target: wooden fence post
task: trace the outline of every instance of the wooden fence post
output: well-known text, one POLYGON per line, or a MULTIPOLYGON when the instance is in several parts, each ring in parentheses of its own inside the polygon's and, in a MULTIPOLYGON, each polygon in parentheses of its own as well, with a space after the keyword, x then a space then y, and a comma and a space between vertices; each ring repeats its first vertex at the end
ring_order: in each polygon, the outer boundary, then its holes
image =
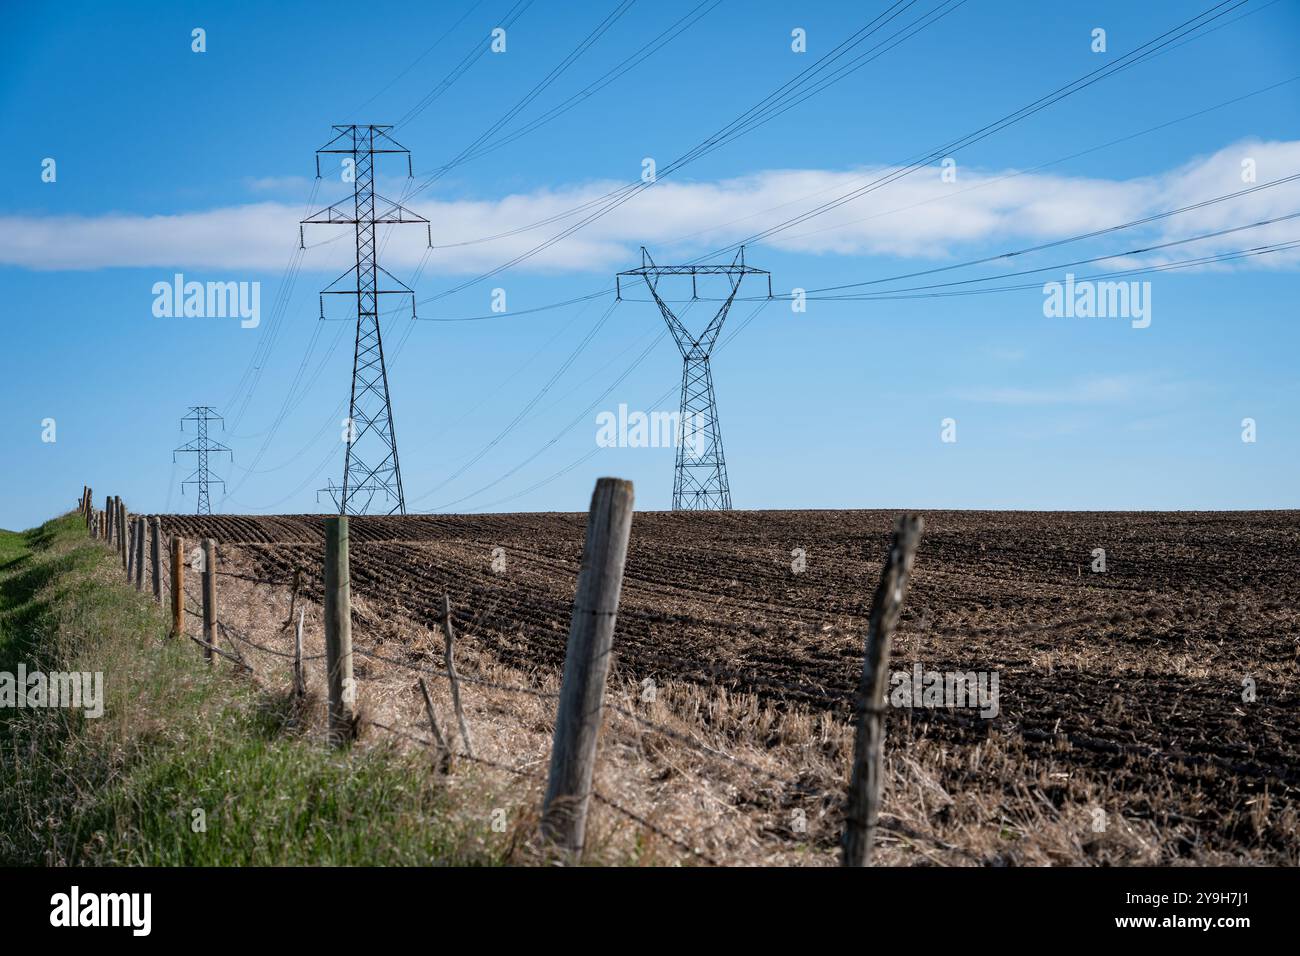
POLYGON ((216 541, 211 538, 205 538, 201 541, 203 565, 202 571, 203 615, 203 636, 207 645, 204 649, 205 657, 210 665, 217 661, 213 650, 217 645, 217 630, 216 541))
POLYGON ((352 660, 348 520, 346 516, 330 516, 325 518, 324 616, 328 686, 329 741, 336 746, 343 746, 356 736, 356 693, 352 660))
POLYGON ((547 789, 543 806, 541 830, 544 838, 576 855, 582 854, 598 736, 602 720, 604 693, 632 517, 634 499, 632 482, 613 478, 599 478, 592 496, 557 711, 547 789))
POLYGON ((136 591, 143 591, 145 558, 146 550, 146 531, 148 524, 148 518, 139 517, 136 533, 135 585, 136 591))
POLYGON ((127 526, 127 535, 126 550, 124 554, 124 567, 128 586, 132 582, 134 575, 134 563, 136 546, 138 517, 132 516, 127 526))
POLYGON ((842 866, 861 867, 868 864, 882 794, 883 772, 881 764, 884 730, 884 708, 891 641, 907 591, 915 553, 924 528, 923 517, 905 514, 897 518, 894 534, 871 606, 865 645, 864 664, 855 700, 856 730, 851 778, 848 790, 842 844, 842 866))
POLYGON ((113 496, 106 496, 105 503, 105 514, 104 539, 110 543, 112 542, 113 526, 114 519, 116 515, 116 505, 113 496))
POLYGON ((184 540, 181 536, 173 535, 171 539, 171 574, 170 578, 172 621, 172 629, 171 636, 178 638, 184 634, 184 560, 183 556, 184 540))
POLYGON ((151 567, 152 575, 152 585, 155 601, 161 604, 162 596, 161 549, 161 523, 159 518, 155 517, 150 520, 150 546, 152 557, 151 567))
POLYGON ((300 699, 306 695, 306 687, 302 657, 303 644, 302 646, 305 609, 300 609, 295 628, 295 641, 294 662, 293 666, 295 695, 300 699))
POLYGON ((124 569, 127 567, 128 549, 127 545, 129 512, 125 505, 119 500, 118 528, 117 545, 124 569))
POLYGON ((445 636, 445 661, 449 679, 454 711, 466 753, 472 760, 473 750, 461 702, 459 681, 454 662, 454 651, 455 635, 452 621, 449 595, 444 594, 442 606, 442 617, 445 636))

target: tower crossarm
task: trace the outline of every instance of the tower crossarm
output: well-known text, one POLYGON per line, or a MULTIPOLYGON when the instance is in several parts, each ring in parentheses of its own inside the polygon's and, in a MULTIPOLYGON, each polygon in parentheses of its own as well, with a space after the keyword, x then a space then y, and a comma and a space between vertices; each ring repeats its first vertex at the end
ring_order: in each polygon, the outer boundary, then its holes
MULTIPOLYGON (((374 197, 377 207, 373 222, 378 224, 430 223, 428 219, 399 203, 377 194, 374 197)), ((347 197, 314 213, 300 221, 300 225, 355 224, 359 221, 355 215, 353 197, 347 197)))

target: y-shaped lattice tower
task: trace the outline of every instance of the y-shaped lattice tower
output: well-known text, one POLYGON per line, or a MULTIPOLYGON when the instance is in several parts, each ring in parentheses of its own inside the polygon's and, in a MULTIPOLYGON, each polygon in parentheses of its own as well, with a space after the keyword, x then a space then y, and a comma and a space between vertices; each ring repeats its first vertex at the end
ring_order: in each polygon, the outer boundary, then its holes
POLYGON ((745 275, 754 274, 768 276, 768 296, 771 296, 770 275, 767 271, 749 267, 744 263, 744 247, 740 248, 732 264, 668 266, 658 267, 643 246, 641 268, 617 273, 618 296, 621 300, 621 277, 638 276, 643 278, 677 344, 684 361, 672 506, 673 510, 730 510, 732 505, 709 357, 745 275), (693 336, 660 295, 658 287, 661 277, 690 275, 692 280, 692 301, 698 299, 697 275, 722 275, 727 277, 730 291, 710 323, 698 336, 693 336))

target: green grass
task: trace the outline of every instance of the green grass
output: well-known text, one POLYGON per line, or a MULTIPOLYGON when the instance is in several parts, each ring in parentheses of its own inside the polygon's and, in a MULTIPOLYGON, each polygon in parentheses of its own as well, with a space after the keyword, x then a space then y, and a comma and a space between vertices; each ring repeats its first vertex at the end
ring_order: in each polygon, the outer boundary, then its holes
POLYGON ((293 700, 277 697, 224 667, 209 668, 194 643, 166 639, 167 624, 151 599, 125 586, 117 554, 87 537, 82 519, 75 512, 24 533, 0 532, 0 670, 13 673, 20 661, 32 670, 104 672, 106 704, 102 719, 67 710, 0 710, 0 865, 296 865, 495 864, 508 855, 505 837, 491 832, 486 818, 457 806, 428 770, 427 761, 381 746, 333 752, 302 732, 293 700))

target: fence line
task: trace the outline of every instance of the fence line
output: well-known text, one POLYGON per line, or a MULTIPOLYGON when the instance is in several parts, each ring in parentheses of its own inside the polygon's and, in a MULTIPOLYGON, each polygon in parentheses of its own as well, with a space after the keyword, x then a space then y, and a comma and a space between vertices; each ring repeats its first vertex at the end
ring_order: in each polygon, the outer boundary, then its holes
MULTIPOLYGON (((219 618, 216 578, 238 579, 257 586, 284 587, 291 582, 217 568, 217 541, 203 537, 199 613, 193 610, 184 571, 184 538, 171 536, 173 631, 202 647, 209 660, 227 659, 257 679, 257 671, 240 653, 239 644, 294 663, 295 688, 300 684, 302 662, 325 659, 329 694, 328 740, 341 747, 353 740, 360 725, 373 726, 435 750, 445 771, 451 771, 452 748, 440 730, 423 677, 443 677, 449 682, 466 760, 539 780, 542 776, 474 754, 459 697, 460 682, 558 703, 540 828, 543 839, 577 858, 583 850, 588 802, 592 799, 708 863, 718 865, 713 857, 594 788, 592 781, 604 708, 712 760, 723 762, 814 799, 838 801, 837 793, 787 778, 604 698, 632 513, 632 484, 615 479, 600 479, 592 499, 560 690, 554 692, 457 673, 453 657, 455 634, 449 599, 444 597, 441 624, 444 631, 446 670, 422 666, 352 646, 348 526, 346 516, 326 518, 324 574, 326 654, 303 657, 298 643, 293 654, 267 645, 219 618), (351 658, 355 654, 419 674, 433 740, 360 716, 351 658), (202 620, 204 637, 189 634, 182 625, 186 614, 202 620), (229 648, 217 646, 218 634, 229 648)), ((883 566, 880 586, 872 603, 863 680, 854 704, 859 723, 843 840, 845 863, 866 862, 876 827, 962 853, 961 849, 878 817, 883 706, 863 688, 886 675, 889 633, 897 624, 906 587, 893 583, 902 524, 883 566)), ((121 498, 108 496, 102 522, 93 506, 93 491, 85 485, 79 504, 90 533, 118 551, 130 582, 142 591, 145 554, 151 549, 155 598, 161 604, 160 518, 130 514, 121 498)), ((843 705, 846 699, 829 694, 824 685, 768 681, 755 674, 706 668, 715 681, 727 674, 750 685, 792 690, 804 696, 843 705)), ((289 618, 281 632, 290 627, 301 589, 302 568, 294 568, 289 618)), ((486 611, 474 614, 470 625, 496 610, 498 597, 486 611)), ((909 570, 914 541, 905 561, 909 570)), ((1080 623, 1104 619, 1097 615, 1080 623)))

